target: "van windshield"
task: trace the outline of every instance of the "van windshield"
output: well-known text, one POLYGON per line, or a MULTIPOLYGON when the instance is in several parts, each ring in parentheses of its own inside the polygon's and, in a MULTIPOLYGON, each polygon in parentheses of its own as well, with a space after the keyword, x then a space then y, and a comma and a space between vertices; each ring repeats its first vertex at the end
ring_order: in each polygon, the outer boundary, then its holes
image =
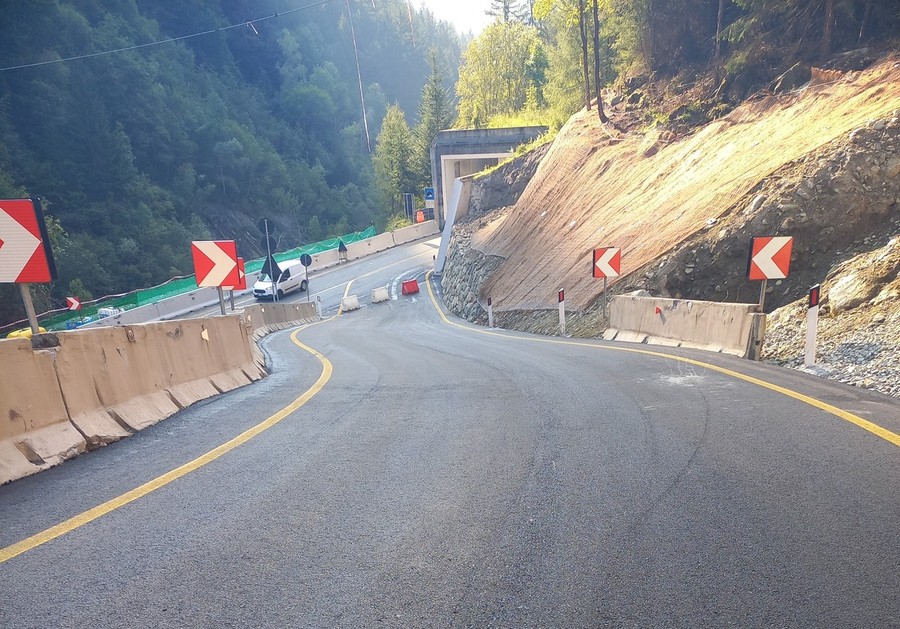
POLYGON ((266 274, 264 273, 259 276, 259 281, 264 282, 271 282, 271 281, 270 277, 266 274))

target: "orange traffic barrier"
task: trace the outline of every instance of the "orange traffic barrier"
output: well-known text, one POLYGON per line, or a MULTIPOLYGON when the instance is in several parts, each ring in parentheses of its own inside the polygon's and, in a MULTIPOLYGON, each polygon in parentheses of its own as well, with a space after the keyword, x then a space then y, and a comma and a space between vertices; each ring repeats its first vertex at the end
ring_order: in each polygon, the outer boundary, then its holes
POLYGON ((415 218, 415 222, 417 223, 421 223, 425 222, 425 220, 424 211, 420 210, 419 209, 416 213, 415 218))
POLYGON ((418 283, 416 279, 408 280, 402 282, 402 294, 407 295, 414 294, 419 292, 419 287, 418 283))

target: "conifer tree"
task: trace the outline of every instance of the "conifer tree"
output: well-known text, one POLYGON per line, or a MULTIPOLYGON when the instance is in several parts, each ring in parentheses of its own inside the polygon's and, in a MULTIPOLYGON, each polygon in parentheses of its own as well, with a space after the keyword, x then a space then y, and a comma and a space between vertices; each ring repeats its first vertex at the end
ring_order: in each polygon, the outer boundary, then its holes
POLYGON ((388 109, 382 124, 381 130, 377 138, 375 152, 373 160, 376 177, 376 185, 381 195, 382 207, 388 215, 399 211, 400 195, 405 192, 414 192, 415 180, 411 167, 412 147, 412 135, 402 110, 396 105, 392 105, 388 109))
POLYGON ((439 131, 451 128, 454 116, 453 107, 449 93, 443 84, 443 76, 438 66, 437 53, 433 49, 429 55, 429 61, 431 72, 422 91, 422 97, 419 109, 419 122, 414 131, 414 143, 415 153, 413 166, 421 188, 431 184, 431 170, 430 149, 435 136, 439 131))

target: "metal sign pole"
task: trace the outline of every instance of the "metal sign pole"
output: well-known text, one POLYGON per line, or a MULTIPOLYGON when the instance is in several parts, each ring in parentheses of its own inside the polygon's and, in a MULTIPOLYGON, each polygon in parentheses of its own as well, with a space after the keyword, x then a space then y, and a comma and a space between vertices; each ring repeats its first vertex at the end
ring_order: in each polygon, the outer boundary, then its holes
POLYGON ((311 301, 309 283, 309 279, 308 266, 305 266, 306 290, 307 296, 307 300, 308 304, 311 301))
POLYGON ((219 300, 220 309, 223 316, 226 315, 226 310, 224 298, 224 294, 223 290, 220 285, 217 289, 219 300))
POLYGON ((271 282, 273 303, 277 302, 276 278, 274 276, 274 269, 272 269, 272 257, 270 241, 269 226, 269 221, 264 219, 267 254, 267 260, 269 268, 269 275, 271 282))
POLYGON ((607 289, 607 280, 608 282, 606 275, 603 278, 603 316, 606 317, 608 312, 607 289))
POLYGON ((764 304, 767 286, 767 280, 763 279, 760 292, 760 296, 758 305, 758 309, 760 313, 764 313, 764 304))
POLYGON ((233 313, 235 310, 235 304, 234 289, 233 289, 229 291, 230 293, 230 308, 233 313))
POLYGON ((25 283, 19 285, 21 294, 26 312, 31 328, 33 336, 39 334, 39 328, 30 290, 30 285, 25 283))
POLYGON ((487 304, 488 319, 489 327, 492 328, 494 327, 493 314, 492 302, 492 298, 488 297, 487 304))

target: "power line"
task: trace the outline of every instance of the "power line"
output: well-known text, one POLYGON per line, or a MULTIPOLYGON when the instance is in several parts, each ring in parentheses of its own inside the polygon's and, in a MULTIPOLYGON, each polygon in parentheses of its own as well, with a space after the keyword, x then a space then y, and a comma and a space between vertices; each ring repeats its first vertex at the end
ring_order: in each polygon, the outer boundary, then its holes
POLYGON ((249 27, 256 32, 254 25, 256 23, 281 17, 297 12, 327 4, 331 0, 322 0, 317 2, 278 13, 222 27, 177 37, 105 51, 98 52, 58 59, 0 68, 0 72, 36 67, 102 56, 185 40, 242 27, 249 27))

